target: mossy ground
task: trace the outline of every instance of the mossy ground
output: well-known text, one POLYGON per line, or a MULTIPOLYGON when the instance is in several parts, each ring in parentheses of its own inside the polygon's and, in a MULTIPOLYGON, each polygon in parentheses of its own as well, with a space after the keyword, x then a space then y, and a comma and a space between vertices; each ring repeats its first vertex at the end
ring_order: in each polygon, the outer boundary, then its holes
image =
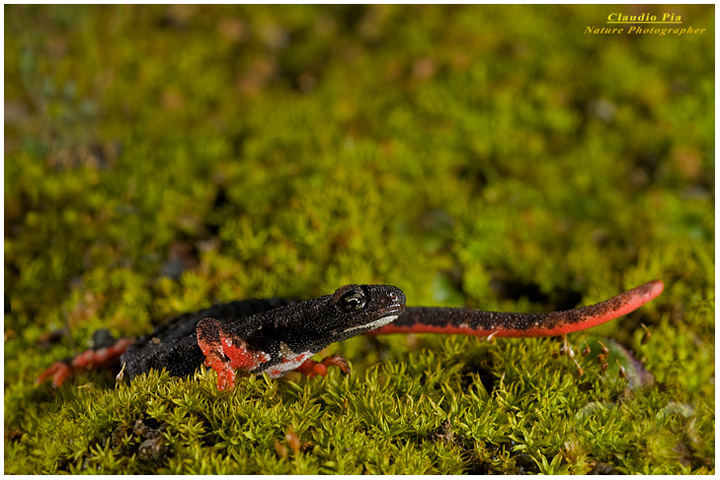
MULTIPOLYGON (((705 473, 714 472, 714 6, 646 7, 659 16, 666 10, 682 15, 683 25, 709 29, 698 35, 587 35, 585 26, 603 26, 612 7, 364 6, 327 7, 5 6, 5 473, 519 473, 705 473), (481 341, 463 337, 360 337, 331 347, 351 360, 352 374, 331 373, 327 378, 245 379, 232 392, 217 392, 212 371, 181 379, 157 373, 114 387, 112 377, 94 372, 69 381, 58 390, 33 381, 51 362, 88 346, 93 330, 108 327, 115 336, 142 335, 166 317, 234 299, 270 296, 314 297, 348 283, 390 283, 402 288, 412 305, 459 305, 506 311, 543 311, 593 303, 654 278, 665 280, 665 293, 643 309, 591 332, 631 349, 656 379, 652 385, 631 389, 612 367, 604 375, 592 356, 581 359, 586 375, 576 379, 572 363, 550 356, 559 346, 551 339, 481 341), (71 334, 54 343, 42 335, 68 326, 71 334), (649 343, 641 344, 642 322, 653 331, 649 343)), ((578 352, 584 333, 570 336, 578 352)))

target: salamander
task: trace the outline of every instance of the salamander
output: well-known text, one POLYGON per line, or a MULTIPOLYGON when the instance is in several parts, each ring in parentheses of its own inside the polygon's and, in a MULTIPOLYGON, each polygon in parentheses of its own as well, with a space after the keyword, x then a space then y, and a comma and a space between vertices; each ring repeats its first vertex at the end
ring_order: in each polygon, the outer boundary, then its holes
POLYGON ((465 334, 487 337, 536 337, 561 335, 595 326, 631 312, 658 296, 663 291, 663 282, 655 280, 595 305, 559 312, 533 314, 519 313, 489 312, 471 309, 428 307, 406 307, 406 297, 399 288, 388 285, 345 285, 330 295, 303 301, 276 298, 235 301, 179 316, 156 328, 151 334, 138 338, 123 338, 111 345, 96 347, 75 357, 58 361, 40 375, 39 383, 52 376, 53 386, 58 387, 70 374, 119 362, 130 379, 148 371, 165 369, 173 376, 187 376, 204 365, 217 371, 217 387, 221 390, 235 386, 235 370, 278 378, 293 370, 312 376, 325 375, 329 366, 334 365, 347 372, 349 367, 338 354, 316 362, 311 357, 329 345, 359 334, 428 333, 465 334))

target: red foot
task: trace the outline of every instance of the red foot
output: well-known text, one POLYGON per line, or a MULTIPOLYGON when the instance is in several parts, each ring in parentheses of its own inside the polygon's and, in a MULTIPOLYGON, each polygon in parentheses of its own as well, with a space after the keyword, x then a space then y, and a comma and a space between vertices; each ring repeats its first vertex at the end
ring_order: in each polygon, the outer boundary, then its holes
POLYGON ((217 373, 217 386, 218 390, 222 391, 228 388, 234 388, 235 372, 233 368, 231 368, 229 362, 223 359, 223 357, 218 352, 212 351, 207 353, 204 363, 205 366, 214 369, 217 373))
POLYGON ((341 355, 336 354, 327 357, 320 362, 317 362, 312 359, 308 359, 297 368, 295 370, 311 378, 312 378, 318 375, 325 376, 327 375, 327 367, 331 365, 337 366, 346 374, 350 372, 349 366, 345 360, 341 355))
POLYGON ((63 361, 57 361, 52 366, 47 369, 37 378, 36 383, 41 383, 51 375, 53 379, 52 386, 56 388, 70 375, 71 369, 69 365, 63 361))
POLYGON ((206 317, 196 325, 196 333, 198 345, 206 357, 204 365, 214 369, 217 373, 217 386, 219 390, 223 390, 234 387, 235 376, 235 369, 249 371, 270 360, 271 356, 263 351, 253 349, 241 338, 230 330, 227 325, 212 317, 206 317))
POLYGON ((122 338, 111 346, 102 348, 95 350, 90 349, 73 358, 56 362, 42 373, 37 380, 39 384, 52 375, 53 380, 52 385, 56 388, 60 386, 68 376, 75 373, 111 365, 116 362, 127 349, 131 345, 135 342, 135 338, 122 338))

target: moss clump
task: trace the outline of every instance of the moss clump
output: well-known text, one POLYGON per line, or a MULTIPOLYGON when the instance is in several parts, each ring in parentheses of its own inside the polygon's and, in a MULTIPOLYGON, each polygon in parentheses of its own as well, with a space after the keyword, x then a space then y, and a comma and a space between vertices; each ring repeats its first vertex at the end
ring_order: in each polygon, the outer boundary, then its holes
MULTIPOLYGON (((118 473, 714 473, 714 52, 712 36, 582 35, 586 26, 605 22, 607 7, 222 6, 210 8, 189 6, 7 6, 5 41, 5 473, 113 472, 118 473), (157 372, 119 387, 104 373, 83 374, 56 391, 33 380, 55 360, 88 346, 93 330, 108 328, 117 336, 139 335, 169 316, 240 298, 323 295, 346 283, 391 283, 403 289, 412 305, 464 305, 494 310, 533 311, 568 308, 601 300, 654 278, 665 280, 666 292, 643 310, 592 331, 632 350, 656 382, 630 391, 627 382, 585 357, 581 379, 567 360, 552 360, 553 341, 417 337, 355 338, 329 349, 346 355, 355 368, 348 377, 334 371, 326 379, 248 379, 231 392, 216 392, 213 372, 178 380, 157 372), (642 322, 653 331, 644 345, 642 322)), ((714 6, 673 7, 688 25, 714 30, 714 6)), ((570 338, 579 352, 583 334, 570 338)))

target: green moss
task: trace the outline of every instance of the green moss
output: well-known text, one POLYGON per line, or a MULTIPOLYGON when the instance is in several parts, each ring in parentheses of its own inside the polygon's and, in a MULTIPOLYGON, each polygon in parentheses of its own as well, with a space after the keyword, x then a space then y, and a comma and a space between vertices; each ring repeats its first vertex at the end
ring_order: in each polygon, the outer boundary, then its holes
MULTIPOLYGON (((6 6, 5 43, 5 286, 13 312, 5 314, 5 473, 594 473, 714 473, 714 36, 584 35, 584 26, 605 24, 607 7, 263 6, 6 6), (212 371, 179 380, 157 372, 120 386, 105 372, 83 374, 57 390, 33 381, 53 361, 88 347, 93 330, 108 328, 117 336, 143 334, 167 317, 235 299, 271 296, 314 297, 348 283, 391 283, 403 289, 412 305, 460 305, 504 311, 543 311, 593 303, 654 278, 666 281, 663 295, 639 311, 591 332, 631 350, 656 380, 639 387, 618 376, 615 358, 631 369, 630 357, 616 348, 604 374, 592 355, 582 358, 583 377, 567 358, 553 359, 554 341, 390 336, 354 338, 327 350, 345 355, 354 365, 348 376, 333 370, 327 378, 243 379, 233 392, 217 392, 212 371), (43 335, 64 327, 71 333, 49 345, 43 335), (646 344, 642 322, 653 332, 646 344)), ((681 6, 684 25, 714 30, 714 6, 681 6)), ((577 333, 570 339, 577 353, 596 340, 577 333)), ((648 6, 660 16, 666 7, 648 6)))

